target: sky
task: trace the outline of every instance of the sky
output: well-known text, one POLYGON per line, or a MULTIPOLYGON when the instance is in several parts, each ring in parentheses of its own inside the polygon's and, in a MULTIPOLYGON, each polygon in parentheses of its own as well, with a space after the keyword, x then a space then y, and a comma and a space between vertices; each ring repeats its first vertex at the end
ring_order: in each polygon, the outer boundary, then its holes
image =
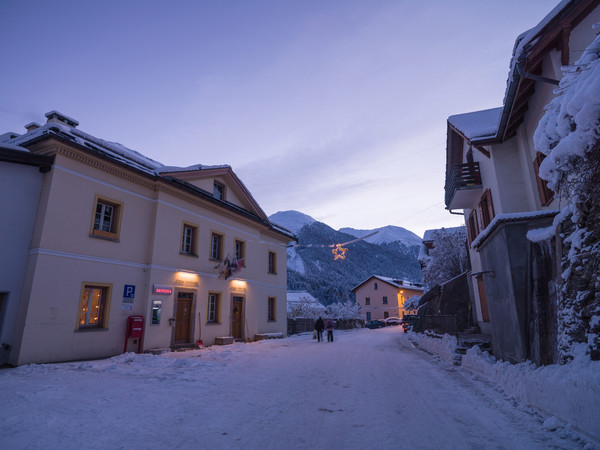
POLYGON ((0 53, 3 59, 0 74, 0 133, 11 131, 21 133, 28 122, 45 123, 44 113, 54 109, 79 121, 81 131, 130 147, 166 165, 229 164, 268 215, 285 210, 298 210, 335 228, 371 229, 389 225, 402 226, 421 236, 426 229, 463 225, 463 218, 445 211, 444 192, 446 121, 450 115, 502 106, 512 49, 517 36, 538 23, 559 0, 425 0, 286 0, 175 1, 107 0, 101 2, 0 0, 0 53))

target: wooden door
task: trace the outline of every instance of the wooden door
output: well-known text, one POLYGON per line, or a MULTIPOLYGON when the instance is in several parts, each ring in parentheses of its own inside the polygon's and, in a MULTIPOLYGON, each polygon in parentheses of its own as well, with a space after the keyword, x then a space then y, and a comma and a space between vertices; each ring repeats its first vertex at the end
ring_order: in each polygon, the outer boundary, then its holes
POLYGON ((175 344, 190 343, 190 337, 192 310, 193 293, 183 293, 179 292, 176 305, 174 341, 175 344))
POLYGON ((232 314, 232 336, 237 339, 243 338, 243 297, 233 297, 232 314))

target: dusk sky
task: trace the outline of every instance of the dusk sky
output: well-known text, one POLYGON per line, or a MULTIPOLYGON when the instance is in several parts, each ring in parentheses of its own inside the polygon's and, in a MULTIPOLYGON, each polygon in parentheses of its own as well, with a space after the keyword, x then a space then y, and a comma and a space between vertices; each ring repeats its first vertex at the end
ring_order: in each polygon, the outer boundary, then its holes
POLYGON ((422 236, 425 229, 462 225, 463 218, 446 212, 444 202, 446 120, 449 115, 502 106, 513 44, 520 33, 536 25, 559 2, 555 0, 431 0, 168 1, 32 1, 0 0, 0 131, 26 132, 23 126, 30 121, 45 123, 44 113, 55 109, 79 121, 81 130, 106 140, 119 142, 166 165, 230 164, 268 215, 283 210, 298 210, 332 226, 367 229, 390 225, 402 226, 422 236))

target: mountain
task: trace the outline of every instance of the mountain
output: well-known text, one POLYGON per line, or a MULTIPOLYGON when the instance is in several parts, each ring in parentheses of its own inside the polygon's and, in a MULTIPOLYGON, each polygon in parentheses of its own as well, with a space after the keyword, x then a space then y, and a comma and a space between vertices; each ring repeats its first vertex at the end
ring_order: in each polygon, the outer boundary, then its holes
MULTIPOLYGON (((350 290, 373 274, 418 282, 423 279, 417 259, 420 241, 416 245, 409 242, 416 242, 406 229, 398 235, 405 239, 378 243, 370 243, 365 240, 346 245, 347 251, 344 259, 335 260, 330 245, 355 240, 357 235, 337 231, 325 224, 297 211, 285 211, 268 217, 272 222, 294 231, 298 239, 297 245, 288 248, 287 257, 287 286, 289 290, 306 290, 325 305, 337 302, 354 301, 354 295, 350 290)), ((373 231, 367 230, 357 231, 368 231, 364 235, 373 231)))
POLYGON ((388 225, 386 226, 370 230, 362 230, 345 227, 340 229, 338 231, 360 238, 374 232, 378 233, 368 238, 367 237, 366 242, 378 244, 396 242, 400 242, 408 246, 421 244, 422 240, 418 235, 404 228, 395 226, 388 225))
POLYGON ((281 211, 274 214, 269 217, 270 221, 287 229, 293 232, 293 233, 297 233, 304 225, 310 224, 316 222, 313 218, 307 215, 297 211, 289 210, 287 211, 281 211))

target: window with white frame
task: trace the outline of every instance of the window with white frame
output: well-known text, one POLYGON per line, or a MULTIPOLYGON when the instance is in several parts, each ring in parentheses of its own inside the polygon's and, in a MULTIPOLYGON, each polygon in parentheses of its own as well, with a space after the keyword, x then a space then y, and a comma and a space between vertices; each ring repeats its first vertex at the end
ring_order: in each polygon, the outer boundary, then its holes
POLYGON ((107 198, 96 196, 91 234, 92 237, 97 237, 115 240, 119 240, 120 224, 122 209, 122 203, 107 199, 107 198))
POLYGON ((213 232, 211 235, 211 246, 210 257, 212 260, 216 260, 221 261, 223 258, 223 235, 213 232))
POLYGON ((212 323, 220 323, 220 300, 221 296, 220 293, 216 293, 212 292, 214 293, 209 293, 208 298, 207 322, 212 323))
POLYGON ((237 261, 241 261, 241 265, 245 267, 246 250, 245 249, 245 242, 241 240, 236 239, 235 242, 235 254, 237 261))
POLYGON ((222 184, 215 181, 213 184, 213 197, 218 199, 220 200, 224 200, 225 198, 225 186, 222 184))
POLYGON ((181 244, 181 253, 186 255, 190 255, 197 256, 197 241, 198 227, 185 223, 183 225, 181 244))

